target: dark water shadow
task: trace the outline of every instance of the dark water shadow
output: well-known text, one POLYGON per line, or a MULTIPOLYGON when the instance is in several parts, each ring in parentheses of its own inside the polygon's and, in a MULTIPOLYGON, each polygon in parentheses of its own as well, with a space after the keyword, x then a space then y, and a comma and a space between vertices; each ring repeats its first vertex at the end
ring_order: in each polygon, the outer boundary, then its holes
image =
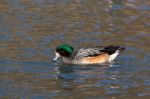
MULTIPOLYGON (((86 84, 86 80, 89 79, 101 79, 106 78, 107 69, 110 68, 116 67, 116 65, 111 64, 107 64, 99 65, 101 64, 87 65, 71 65, 61 64, 61 65, 54 67, 57 69, 55 69, 57 73, 57 80, 58 78, 57 86, 59 86, 59 88, 66 90, 75 90, 79 87, 86 86, 91 86, 91 84, 86 84), (83 84, 85 85, 82 85, 83 84)), ((109 74, 108 76, 110 77, 109 74)), ((93 84, 92 87, 94 84, 93 82, 93 84)))

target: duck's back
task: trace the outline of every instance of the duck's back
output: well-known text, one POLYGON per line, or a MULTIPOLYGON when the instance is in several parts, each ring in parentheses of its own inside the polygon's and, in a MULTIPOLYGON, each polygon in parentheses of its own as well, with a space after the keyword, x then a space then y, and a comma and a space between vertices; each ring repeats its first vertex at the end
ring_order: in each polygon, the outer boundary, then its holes
POLYGON ((82 48, 76 51, 73 56, 72 59, 73 63, 78 64, 91 64, 98 63, 102 63, 110 61, 112 61, 116 58, 120 51, 124 50, 124 48, 119 46, 105 46, 107 47, 101 46, 95 46, 97 47, 92 47, 82 48))

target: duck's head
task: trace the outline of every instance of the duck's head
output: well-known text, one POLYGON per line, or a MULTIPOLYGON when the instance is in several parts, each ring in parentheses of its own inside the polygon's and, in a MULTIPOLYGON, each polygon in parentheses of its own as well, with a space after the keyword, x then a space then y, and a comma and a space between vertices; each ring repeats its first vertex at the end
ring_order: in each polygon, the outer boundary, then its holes
POLYGON ((57 46, 55 50, 55 58, 52 60, 55 61, 57 60, 61 57, 67 57, 65 58, 69 57, 67 58, 71 57, 72 54, 74 50, 72 46, 66 44, 62 44, 62 45, 57 46))

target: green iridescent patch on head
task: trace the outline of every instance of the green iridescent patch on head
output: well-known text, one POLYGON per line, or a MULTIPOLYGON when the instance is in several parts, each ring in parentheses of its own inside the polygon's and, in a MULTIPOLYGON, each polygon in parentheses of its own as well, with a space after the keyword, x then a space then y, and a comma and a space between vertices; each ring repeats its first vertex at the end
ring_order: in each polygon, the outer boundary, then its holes
POLYGON ((72 53, 74 49, 73 48, 72 46, 65 44, 63 44, 59 46, 56 48, 56 51, 60 51, 61 50, 65 51, 70 54, 72 53))

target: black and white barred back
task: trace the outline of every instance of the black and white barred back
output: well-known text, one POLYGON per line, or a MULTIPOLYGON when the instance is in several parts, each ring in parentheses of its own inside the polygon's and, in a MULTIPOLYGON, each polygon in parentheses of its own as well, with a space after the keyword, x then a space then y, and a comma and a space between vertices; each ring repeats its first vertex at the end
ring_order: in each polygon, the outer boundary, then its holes
POLYGON ((118 55, 121 50, 122 52, 125 48, 124 47, 116 46, 107 46, 105 47, 101 46, 97 46, 95 47, 82 48, 78 50, 77 50, 75 54, 74 55, 75 59, 76 58, 91 57, 106 53, 110 55, 117 54, 118 55))

